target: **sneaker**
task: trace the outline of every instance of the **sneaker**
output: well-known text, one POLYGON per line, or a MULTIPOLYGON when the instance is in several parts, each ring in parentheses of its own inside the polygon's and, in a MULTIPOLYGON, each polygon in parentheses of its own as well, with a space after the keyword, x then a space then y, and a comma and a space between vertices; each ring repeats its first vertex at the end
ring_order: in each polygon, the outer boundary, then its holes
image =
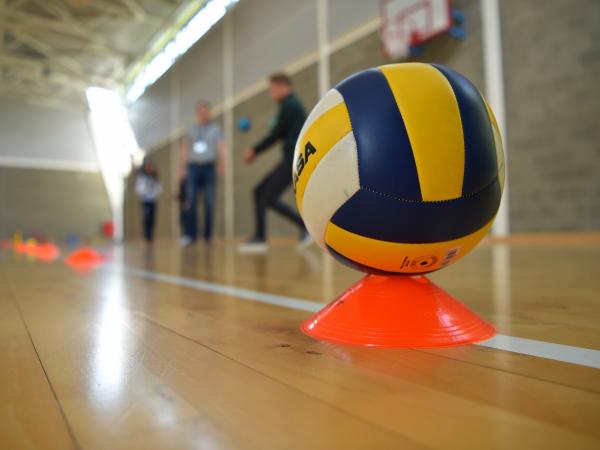
POLYGON ((267 244, 263 239, 253 238, 242 244, 237 247, 237 251, 240 253, 250 254, 251 253, 263 253, 267 252, 268 248, 267 244))
POLYGON ((307 230, 304 230, 299 239, 297 243, 297 249, 300 250, 304 250, 314 242, 314 240, 307 230))
POLYGON ((179 241, 179 243, 180 247, 184 247, 182 248, 189 247, 192 243, 192 241, 190 237, 186 236, 182 236, 179 241))

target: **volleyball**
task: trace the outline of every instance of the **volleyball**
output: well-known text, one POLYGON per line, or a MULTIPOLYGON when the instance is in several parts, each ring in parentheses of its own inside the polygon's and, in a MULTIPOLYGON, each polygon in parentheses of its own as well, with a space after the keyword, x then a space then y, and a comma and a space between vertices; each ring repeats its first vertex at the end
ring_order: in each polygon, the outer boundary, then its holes
POLYGON ((475 86, 464 76, 442 65, 419 63, 404 63, 381 66, 359 72, 342 81, 322 98, 309 115, 298 138, 293 161, 293 177, 296 202, 307 228, 317 243, 344 264, 370 273, 419 274, 441 269, 465 256, 489 231, 499 207, 504 183, 504 160, 500 132, 492 111, 475 86))

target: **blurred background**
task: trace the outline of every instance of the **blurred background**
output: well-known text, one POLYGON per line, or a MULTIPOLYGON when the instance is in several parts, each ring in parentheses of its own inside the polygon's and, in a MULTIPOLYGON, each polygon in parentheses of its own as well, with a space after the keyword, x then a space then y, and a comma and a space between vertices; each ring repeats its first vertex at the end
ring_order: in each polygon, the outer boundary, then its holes
MULTIPOLYGON (((216 231, 220 237, 246 237, 252 229, 252 188, 279 156, 277 149, 262 157, 260 163, 246 168, 241 161, 242 150, 265 133, 277 109, 267 93, 267 75, 282 70, 292 76, 297 93, 310 111, 322 93, 355 71, 396 61, 385 53, 381 37, 383 3, 377 0, 215 0, 209 1, 139 0, 0 0, 0 236, 9 236, 18 231, 62 240, 73 234, 90 240, 111 234, 105 224, 113 223, 115 237, 133 240, 141 237, 139 202, 135 195, 133 169, 148 154, 154 159, 164 191, 159 200, 157 234, 161 238, 179 238, 178 205, 171 196, 178 190, 177 169, 180 137, 194 121, 194 105, 199 99, 209 100, 223 130, 229 153, 227 173, 219 180, 216 231)), ((496 234, 600 230, 600 2, 596 0, 453 0, 454 32, 442 33, 412 51, 408 60, 442 63, 464 74, 487 96, 504 129, 508 161, 509 189, 502 220, 496 234)), ((295 229, 274 214, 269 218, 271 235, 295 235, 295 229)), ((293 203, 290 191, 286 200, 293 203)))

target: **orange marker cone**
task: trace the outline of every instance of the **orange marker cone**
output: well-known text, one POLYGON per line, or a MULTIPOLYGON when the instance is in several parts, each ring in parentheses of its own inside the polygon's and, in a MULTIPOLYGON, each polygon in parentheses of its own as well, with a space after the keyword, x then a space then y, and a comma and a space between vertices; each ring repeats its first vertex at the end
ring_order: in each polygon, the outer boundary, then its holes
POLYGON ((38 244, 36 240, 37 239, 31 238, 26 241, 25 240, 26 249, 26 253, 30 256, 35 256, 35 254, 37 247, 38 244))
POLYGON ((14 252, 22 254, 27 253, 29 247, 28 246, 25 242, 16 242, 13 244, 14 252))
POLYGON ((56 260, 60 255, 60 251, 56 245, 50 242, 39 244, 35 250, 35 255, 40 261, 48 262, 56 260))
POLYGON ((496 332, 494 327, 480 318, 461 303, 430 281, 425 277, 367 275, 338 298, 307 321, 302 324, 302 331, 314 338, 341 343, 383 348, 388 347, 421 348, 450 346, 478 342, 494 336, 496 332))
POLYGON ((65 263, 69 265, 80 272, 84 273, 89 272, 104 262, 104 257, 100 253, 93 249, 88 247, 84 247, 73 252, 65 259, 65 263))

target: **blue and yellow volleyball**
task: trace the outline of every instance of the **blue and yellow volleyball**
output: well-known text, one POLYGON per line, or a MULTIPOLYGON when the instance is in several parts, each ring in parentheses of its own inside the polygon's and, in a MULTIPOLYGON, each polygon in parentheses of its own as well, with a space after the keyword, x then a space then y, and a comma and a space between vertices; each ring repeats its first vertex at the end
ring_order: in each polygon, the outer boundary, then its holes
POLYGON ((504 160, 500 132, 493 114, 482 95, 466 77, 442 65, 418 63, 405 63, 381 66, 356 73, 341 82, 323 97, 310 114, 299 136, 294 155, 293 170, 295 194, 298 208, 309 231, 318 244, 343 263, 370 273, 415 274, 431 272, 455 262, 468 253, 490 230, 501 201, 504 179, 504 160))

